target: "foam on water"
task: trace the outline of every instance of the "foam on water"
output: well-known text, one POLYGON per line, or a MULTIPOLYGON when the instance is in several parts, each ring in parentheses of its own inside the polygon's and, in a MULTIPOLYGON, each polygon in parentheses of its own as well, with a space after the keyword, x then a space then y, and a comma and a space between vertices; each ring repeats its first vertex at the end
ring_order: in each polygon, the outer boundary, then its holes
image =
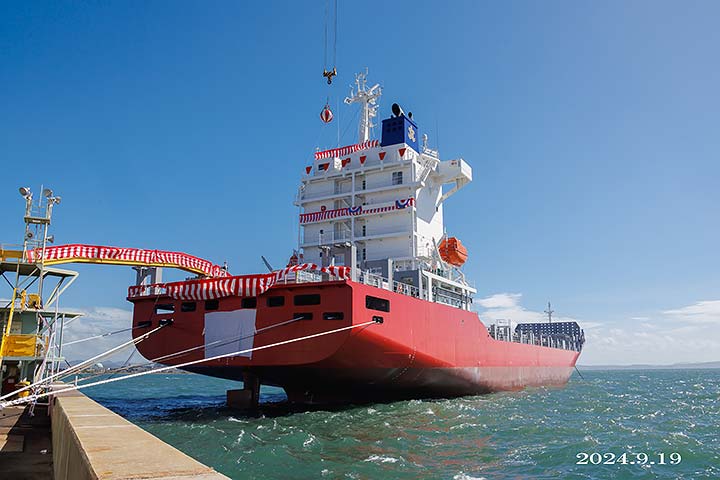
POLYGON ((239 388, 239 384, 193 375, 153 375, 86 390, 91 396, 167 442, 234 479, 374 478, 493 479, 537 478, 557 479, 692 478, 720 478, 720 442, 716 441, 720 425, 720 370, 671 370, 665 371, 608 371, 584 373, 585 381, 575 376, 565 389, 538 389, 473 397, 428 401, 418 400, 332 409, 295 411, 271 404, 285 399, 281 389, 264 389, 261 396, 265 406, 259 415, 246 416, 224 407, 225 389, 239 388), (683 461, 678 465, 576 465, 578 452, 627 454, 646 453, 657 461, 658 454, 680 453, 683 461))

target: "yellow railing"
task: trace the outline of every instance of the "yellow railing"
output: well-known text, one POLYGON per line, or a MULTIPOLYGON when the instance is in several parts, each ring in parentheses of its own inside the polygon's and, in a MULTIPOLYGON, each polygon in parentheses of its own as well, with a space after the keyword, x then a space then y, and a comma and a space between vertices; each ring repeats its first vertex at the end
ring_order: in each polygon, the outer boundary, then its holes
POLYGON ((23 251, 21 250, 6 249, 6 248, 0 246, 0 261, 6 261, 11 259, 16 260, 22 259, 23 255, 23 251))
POLYGON ((34 357, 39 356, 42 346, 42 342, 37 342, 43 338, 41 336, 30 334, 17 334, 13 335, 4 335, 3 338, 2 345, 0 348, 0 357, 34 357))

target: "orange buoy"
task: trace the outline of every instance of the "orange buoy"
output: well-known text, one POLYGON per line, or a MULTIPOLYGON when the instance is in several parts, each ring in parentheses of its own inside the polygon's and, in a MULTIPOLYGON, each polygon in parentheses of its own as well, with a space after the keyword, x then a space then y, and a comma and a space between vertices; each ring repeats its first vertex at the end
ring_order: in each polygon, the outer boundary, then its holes
POLYGON ((438 248, 442 260, 452 265, 460 267, 465 263, 468 257, 467 249, 463 246, 459 239, 452 237, 447 237, 442 240, 438 248))

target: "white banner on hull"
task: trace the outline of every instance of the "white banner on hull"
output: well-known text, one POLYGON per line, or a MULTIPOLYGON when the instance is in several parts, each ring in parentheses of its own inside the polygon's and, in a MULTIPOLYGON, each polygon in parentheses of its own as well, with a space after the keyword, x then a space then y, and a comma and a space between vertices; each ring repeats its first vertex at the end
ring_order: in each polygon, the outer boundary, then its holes
MULTIPOLYGON (((231 353, 237 351, 250 349, 254 348, 254 341, 256 314, 256 309, 240 309, 232 311, 222 311, 206 313, 204 318, 205 324, 205 358, 231 353)), ((252 357, 252 351, 238 356, 252 357)))

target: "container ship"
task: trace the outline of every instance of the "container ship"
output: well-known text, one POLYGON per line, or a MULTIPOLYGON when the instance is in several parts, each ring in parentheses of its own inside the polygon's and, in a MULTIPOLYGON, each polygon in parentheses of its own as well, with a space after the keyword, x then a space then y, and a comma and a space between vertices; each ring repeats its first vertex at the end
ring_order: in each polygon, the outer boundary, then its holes
MULTIPOLYGON (((345 104, 360 104, 358 143, 314 153, 314 164, 305 167, 294 203, 299 207, 298 244, 284 269, 263 273, 234 276, 223 270, 183 281, 162 283, 159 268, 137 268, 137 283, 129 288, 128 299, 133 305, 133 335, 138 338, 157 325, 169 325, 136 345, 146 359, 168 365, 195 364, 182 368, 199 374, 244 381, 244 389, 233 394, 237 404, 257 405, 260 385, 282 386, 290 402, 301 404, 345 403, 469 395, 547 385, 563 386, 569 379, 584 343, 584 333, 576 322, 525 323, 516 325, 485 325, 472 308, 475 291, 461 269, 469 254, 459 239, 446 235, 444 205, 472 180, 472 167, 462 158, 443 160, 429 144, 412 115, 393 103, 392 114, 381 122, 381 139, 371 138, 382 89, 378 84, 368 88, 366 74, 359 74, 345 104), (212 359, 235 351, 239 354, 212 359)), ((333 117, 328 108, 320 114, 324 122, 333 117)))

